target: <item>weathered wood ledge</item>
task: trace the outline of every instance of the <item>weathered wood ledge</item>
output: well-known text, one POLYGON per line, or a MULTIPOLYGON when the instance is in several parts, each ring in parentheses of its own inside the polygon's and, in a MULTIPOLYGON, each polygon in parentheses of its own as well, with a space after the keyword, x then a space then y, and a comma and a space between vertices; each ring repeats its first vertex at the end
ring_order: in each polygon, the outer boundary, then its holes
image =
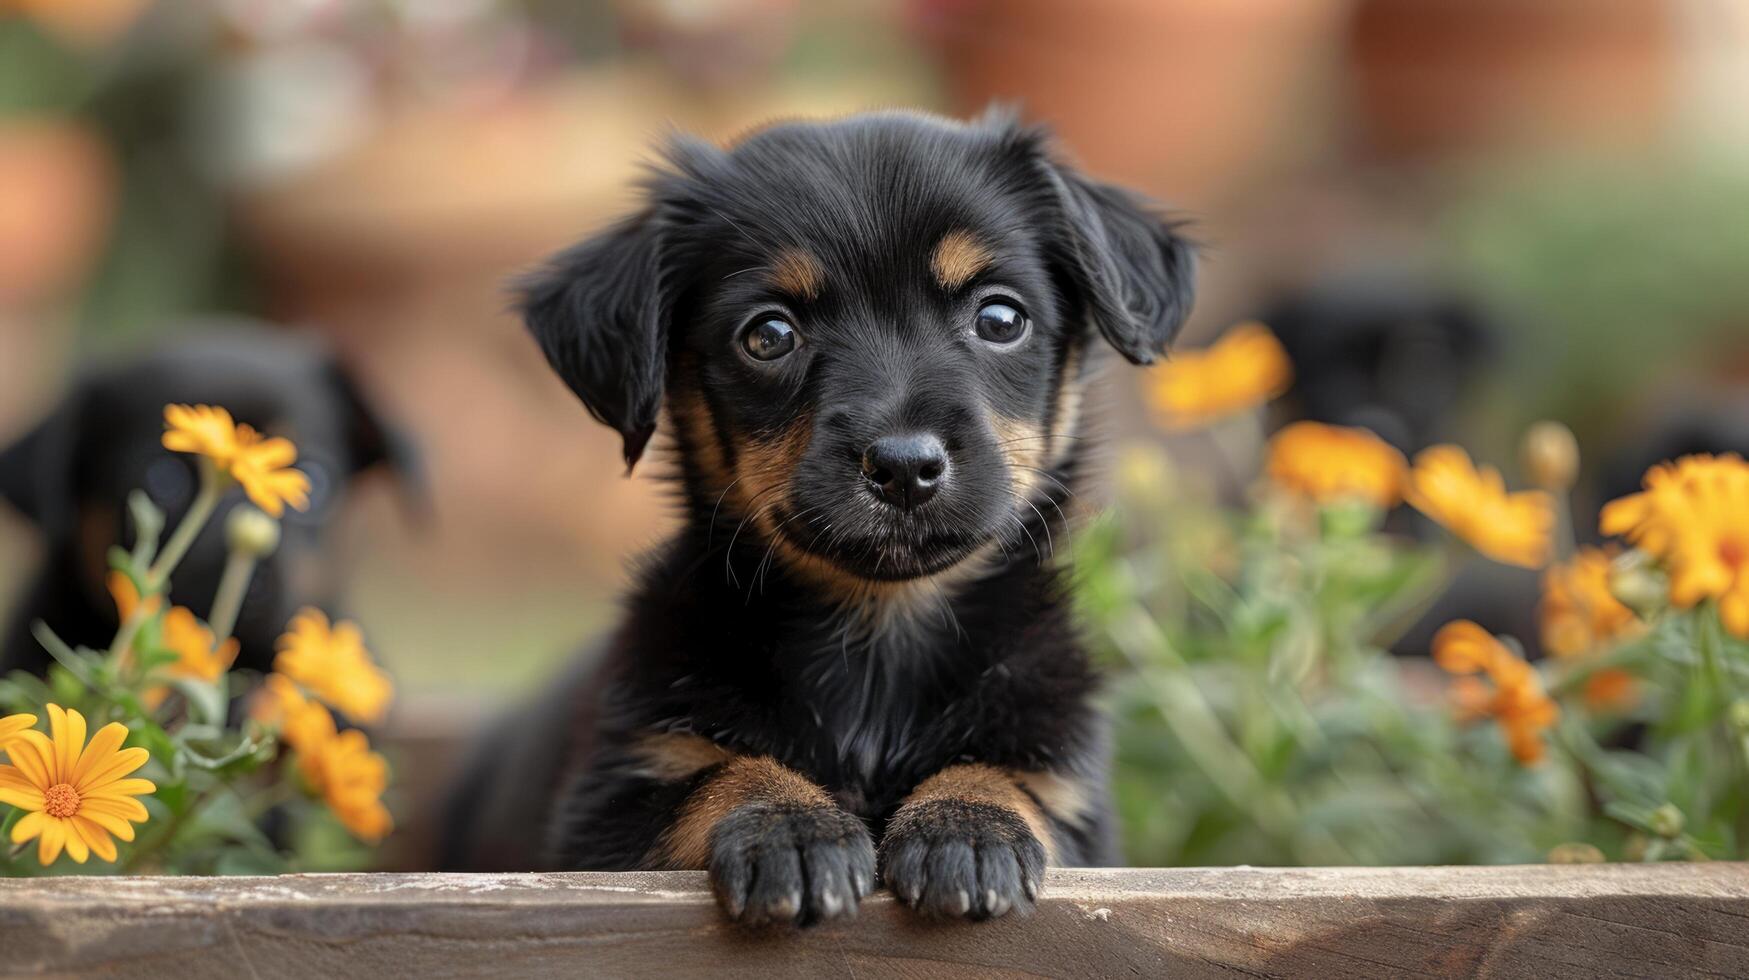
POLYGON ((1021 975, 1066 977, 1337 976, 1749 976, 1749 865, 1720 863, 1476 868, 1087 870, 1051 872, 1044 901, 1031 916, 978 924, 926 924, 881 892, 867 900, 855 921, 801 931, 752 934, 721 921, 700 873, 474 875, 412 874, 301 875, 272 878, 77 878, 0 880, 0 973, 141 978, 555 976, 935 977, 1021 975))

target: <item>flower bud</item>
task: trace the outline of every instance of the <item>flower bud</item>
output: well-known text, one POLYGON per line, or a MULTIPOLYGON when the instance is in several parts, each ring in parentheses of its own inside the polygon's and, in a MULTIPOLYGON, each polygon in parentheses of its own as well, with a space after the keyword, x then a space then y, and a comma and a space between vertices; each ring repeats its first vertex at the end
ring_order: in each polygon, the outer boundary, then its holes
POLYGON ((1116 470, 1117 483, 1120 491, 1127 499, 1156 501, 1171 494, 1174 482, 1174 474, 1165 452, 1155 445, 1133 445, 1124 449, 1119 457, 1116 470))
POLYGON ((1672 803, 1664 803, 1651 813, 1649 824, 1651 831, 1665 838, 1674 838, 1682 833, 1685 822, 1683 812, 1672 803))
POLYGON ((1604 863, 1606 859, 1601 850, 1592 844, 1581 842, 1566 842, 1558 845, 1551 849, 1547 856, 1548 864, 1593 864, 1604 863))
POLYGON ((255 507, 244 504, 236 507, 229 514, 226 524, 227 544, 231 551, 259 559, 271 554, 276 549, 280 539, 279 522, 255 507))
POLYGON ((1727 716, 1728 722, 1734 731, 1741 735, 1749 735, 1749 698, 1740 698, 1733 701, 1727 709, 1727 716))
POLYGON ((1521 457, 1525 472, 1531 483, 1545 490, 1560 493, 1570 490, 1576 479, 1579 466, 1579 449, 1575 436, 1567 426, 1557 421, 1542 421, 1534 424, 1525 432, 1521 445, 1521 457))
POLYGON ((1636 549, 1624 553, 1613 561, 1610 570, 1608 584, 1611 595, 1645 619, 1660 608, 1666 601, 1667 589, 1645 553, 1636 549))

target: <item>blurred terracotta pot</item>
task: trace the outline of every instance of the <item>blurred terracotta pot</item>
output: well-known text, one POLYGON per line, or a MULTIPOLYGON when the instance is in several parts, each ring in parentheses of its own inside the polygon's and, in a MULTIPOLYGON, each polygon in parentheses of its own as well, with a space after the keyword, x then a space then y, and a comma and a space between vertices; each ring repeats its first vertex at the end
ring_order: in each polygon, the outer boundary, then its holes
POLYGON ((972 111, 993 100, 1019 101, 1027 117, 1049 122, 1076 156, 1097 173, 1181 201, 1199 204, 1234 188, 1299 130, 1294 121, 1306 115, 1298 97, 1343 8, 1336 0, 1228 0, 1190 3, 1155 0, 961 0, 951 3, 918 3, 923 28, 938 40, 952 97, 962 111, 972 111))
POLYGON ((1389 156, 1417 156, 1483 150, 1507 145, 1579 141, 1644 142, 1659 136, 1670 107, 1675 62, 1673 4, 1657 0, 1361 0, 1346 27, 1362 135, 1373 152, 1389 156))
POLYGON ((0 125, 0 307, 20 308, 66 292, 84 275, 102 244, 112 217, 114 167, 104 146, 95 135, 81 125, 58 120, 13 120, 0 125))

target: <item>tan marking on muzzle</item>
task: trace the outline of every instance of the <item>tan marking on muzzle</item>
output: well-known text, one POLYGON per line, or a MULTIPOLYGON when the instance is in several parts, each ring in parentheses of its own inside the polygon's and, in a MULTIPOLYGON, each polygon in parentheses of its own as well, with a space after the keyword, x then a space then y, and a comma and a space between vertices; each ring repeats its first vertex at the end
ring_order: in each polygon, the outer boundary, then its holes
POLYGON ((999 450, 1009 465, 1017 494, 1025 500, 1036 487, 1041 477, 1048 446, 1046 432, 1039 424, 1030 420, 1012 418, 995 414, 991 419, 999 450))

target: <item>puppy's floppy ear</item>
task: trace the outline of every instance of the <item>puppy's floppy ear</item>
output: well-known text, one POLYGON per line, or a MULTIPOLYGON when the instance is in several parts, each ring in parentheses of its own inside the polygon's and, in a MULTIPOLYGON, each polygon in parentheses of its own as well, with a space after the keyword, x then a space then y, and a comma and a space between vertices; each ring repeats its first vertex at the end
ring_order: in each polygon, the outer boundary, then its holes
POLYGON ((1107 341, 1133 363, 1149 364, 1165 350, 1186 320, 1194 301, 1196 265, 1195 245, 1179 234, 1181 224, 1167 219, 1142 198, 1121 188, 1090 180, 1065 165, 1046 160, 1043 165, 1062 212, 1067 245, 1066 266, 1092 318, 1107 341))
POLYGON ((621 432, 628 473, 655 431, 663 391, 670 304, 661 272, 659 220, 654 206, 552 257, 547 266, 517 283, 520 312, 554 369, 597 420, 621 432))
POLYGON ((420 520, 428 519, 433 511, 429 484, 418 445, 405 430, 385 417, 372 398, 362 388, 353 373, 337 360, 330 360, 326 370, 327 380, 345 416, 345 427, 351 474, 357 474, 382 466, 394 475, 400 487, 404 503, 411 515, 420 520))
POLYGON ((52 541, 71 534, 76 504, 75 468, 83 401, 83 385, 79 385, 44 419, 0 452, 0 496, 24 516, 38 525, 52 541))

